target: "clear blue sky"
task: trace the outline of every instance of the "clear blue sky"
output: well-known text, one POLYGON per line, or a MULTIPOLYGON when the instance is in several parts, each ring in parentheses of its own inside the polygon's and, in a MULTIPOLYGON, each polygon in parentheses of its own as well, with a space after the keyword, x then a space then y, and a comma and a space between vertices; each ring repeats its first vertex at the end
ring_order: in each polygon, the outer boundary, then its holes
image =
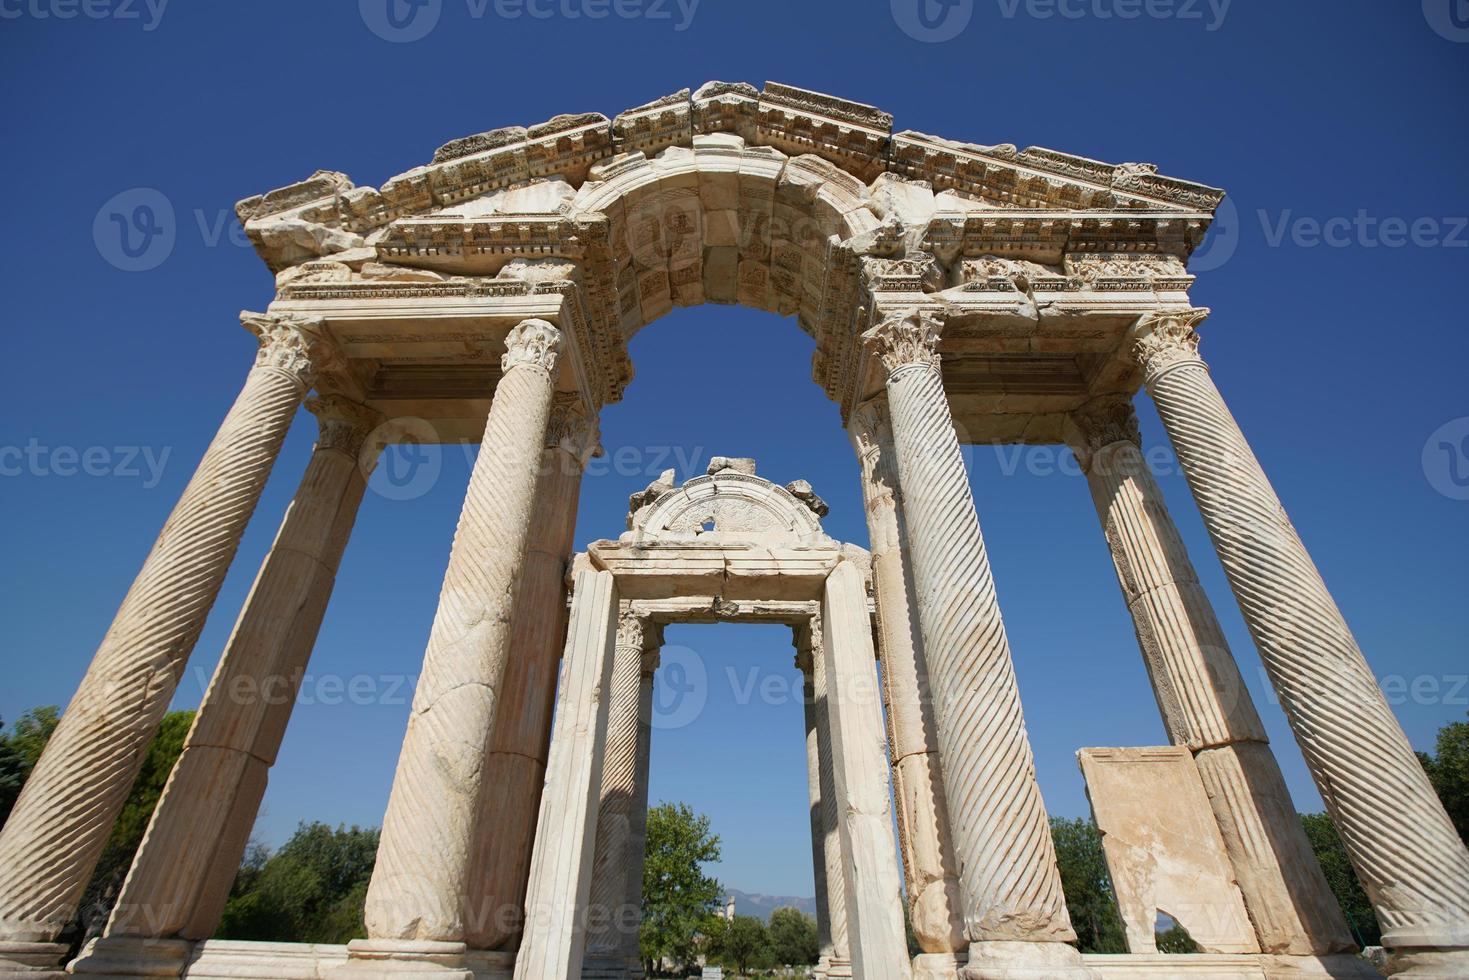
MULTIPOLYGON (((91 0, 92 18, 62 0, 0 0, 2 174, 11 190, 0 245, 6 351, 0 362, 3 652, 0 716, 66 700, 246 371, 253 348, 235 313, 270 301, 271 276, 229 233, 233 202, 328 167, 371 185, 420 163, 451 137, 574 111, 614 112, 710 79, 784 82, 882 106, 904 127, 962 140, 1044 145, 1109 161, 1152 160, 1166 173, 1227 187, 1236 211, 1193 295, 1213 309, 1204 354, 1379 674, 1419 680, 1397 708, 1415 746, 1466 712, 1466 493, 1469 342, 1464 339, 1469 141, 1461 104, 1469 85, 1469 27, 1450 18, 1449 0, 1321 0, 1155 3, 1126 20, 1127 0, 1043 4, 977 0, 928 11, 945 41, 927 42, 913 2, 807 3, 714 0, 688 4, 543 0, 534 18, 517 5, 443 0, 434 29, 419 42, 390 43, 381 2, 271 2, 153 5, 91 0), (173 248, 153 270, 132 272, 100 213, 112 197, 141 188, 156 189, 174 209, 173 248), (1310 223, 1358 217, 1420 221, 1416 243, 1337 222, 1332 243, 1313 243, 1310 223), (87 476, 62 447, 94 451, 87 476), (566 17, 608 8, 645 16, 566 17), (156 479, 145 461, 168 454, 156 479)), ((1013 645, 1044 797, 1056 815, 1087 812, 1073 753, 1079 746, 1157 744, 1164 736, 1083 479, 1047 473, 1045 453, 1021 458, 975 449, 972 476, 1013 645)), ((635 338, 636 383, 604 416, 604 443, 631 463, 585 480, 577 543, 619 532, 628 494, 656 475, 663 446, 702 467, 710 454, 754 455, 773 480, 809 479, 832 504, 831 534, 865 544, 854 461, 835 408, 809 380, 810 342, 792 322, 750 309, 679 309, 635 338)), ((348 704, 330 682, 308 685, 275 770, 258 835, 278 844, 300 819, 379 823, 408 707, 402 681, 420 662, 467 473, 465 453, 452 447, 430 491, 407 502, 369 494, 321 634, 313 675, 375 678, 368 704, 348 704)), ((725 842, 724 881, 747 891, 811 894, 800 705, 791 699, 742 698, 750 675, 794 678, 787 632, 755 627, 680 627, 668 636, 706 667, 709 701, 693 722, 657 733, 652 798, 686 800, 709 814, 725 842)), ((308 456, 315 424, 302 413, 175 701, 195 705, 308 456)), ((1320 807, 1280 711, 1267 700, 1256 657, 1181 476, 1160 480, 1264 713, 1299 807, 1320 807)), ((1139 402, 1148 446, 1167 445, 1147 400, 1139 402)))

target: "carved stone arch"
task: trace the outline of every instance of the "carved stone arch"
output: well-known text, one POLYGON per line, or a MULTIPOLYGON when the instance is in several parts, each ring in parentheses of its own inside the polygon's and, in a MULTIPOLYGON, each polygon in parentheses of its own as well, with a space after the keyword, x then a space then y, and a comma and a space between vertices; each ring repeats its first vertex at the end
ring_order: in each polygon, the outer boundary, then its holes
POLYGON ((832 545, 811 505, 795 496, 791 491, 754 474, 727 467, 709 475, 692 478, 676 489, 669 489, 631 515, 633 541, 728 543, 734 541, 786 546, 832 545))

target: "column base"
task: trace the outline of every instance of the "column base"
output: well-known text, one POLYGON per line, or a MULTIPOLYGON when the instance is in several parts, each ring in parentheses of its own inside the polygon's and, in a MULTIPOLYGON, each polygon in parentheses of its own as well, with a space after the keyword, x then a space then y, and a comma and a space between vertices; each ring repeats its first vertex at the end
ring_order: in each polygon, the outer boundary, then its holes
POLYGON ((986 941, 972 943, 969 948, 967 964, 959 970, 961 980, 1096 980, 1096 974, 1085 965, 1079 952, 1068 944, 1052 942, 986 941))
POLYGON ((848 980, 853 977, 853 971, 850 959, 836 958, 826 959, 824 967, 818 966, 818 972, 825 970, 819 974, 831 980, 848 980))
POLYGON ((53 943, 0 941, 0 977, 22 977, 26 980, 64 980, 67 974, 60 963, 68 950, 67 945, 53 943))
POLYGON ((89 941, 68 969, 72 974, 129 977, 180 977, 187 966, 195 944, 188 940, 130 936, 104 936, 89 941))
POLYGON ((355 940, 347 944, 348 962, 327 974, 333 980, 376 980, 390 976, 396 980, 476 980, 466 944, 459 942, 443 942, 412 940, 355 940))
POLYGON ((619 955, 589 953, 585 955, 581 974, 582 980, 628 980, 632 976, 629 965, 625 959, 619 955))
POLYGON ((965 953, 925 953, 914 957, 912 964, 912 980, 957 980, 960 970, 968 960, 965 953))
POLYGON ((1382 974, 1368 960, 1353 954, 1336 954, 1324 956, 1265 954, 1259 960, 1263 972, 1268 980, 1307 980, 1313 978, 1336 980, 1382 980, 1382 974))
POLYGON ((1396 980, 1402 978, 1416 980, 1461 980, 1469 976, 1469 949, 1440 947, 1436 948, 1391 948, 1387 950, 1387 965, 1385 973, 1396 980))

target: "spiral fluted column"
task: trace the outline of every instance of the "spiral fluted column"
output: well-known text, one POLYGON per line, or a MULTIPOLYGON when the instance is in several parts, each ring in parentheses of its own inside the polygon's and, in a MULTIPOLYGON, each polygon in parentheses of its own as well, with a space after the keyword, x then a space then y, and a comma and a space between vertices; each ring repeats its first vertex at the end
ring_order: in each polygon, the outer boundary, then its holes
POLYGON ((503 689, 515 591, 523 568, 539 467, 551 411, 562 334, 548 322, 531 319, 511 329, 481 448, 470 478, 393 783, 365 909, 369 940, 352 944, 348 972, 376 973, 383 955, 407 959, 455 956, 464 950, 468 918, 465 907, 472 875, 477 814, 482 810, 486 758, 503 689))
POLYGON ((0 834, 0 939, 6 960, 22 962, 16 943, 49 944, 71 919, 196 642, 300 402, 330 352, 319 322, 247 313, 241 319, 260 341, 255 366, 160 534, 0 834))
POLYGON ((1305 835, 1244 680, 1156 482, 1142 455, 1136 416, 1129 396, 1116 395, 1097 398, 1072 415, 1074 448, 1085 471, 1170 741, 1193 752, 1262 951, 1273 954, 1324 955, 1355 949, 1352 937, 1305 835))
MULTIPOLYGON (((829 673, 827 661, 820 654, 823 644, 822 624, 818 614, 797 631, 797 645, 810 669, 809 679, 811 712, 808 726, 814 731, 817 766, 816 779, 810 786, 812 808, 816 815, 812 831, 819 834, 820 855, 815 874, 822 879, 826 902, 827 941, 823 946, 820 966, 825 977, 844 978, 852 976, 847 909, 847 898, 840 833, 840 807, 836 791, 829 706, 829 673)), ((808 732, 808 776, 812 740, 808 732)))
POLYGON ((263 563, 158 804, 102 938, 72 967, 75 973, 131 975, 151 961, 179 962, 158 939, 200 940, 214 934, 245 849, 305 671, 379 446, 363 447, 381 418, 374 410, 332 394, 307 403, 319 422, 318 442, 271 549, 263 563))
MULTIPOLYGON (((623 932, 622 957, 627 966, 628 976, 636 979, 644 976, 639 940, 646 851, 654 681, 661 659, 660 647, 645 647, 642 662, 639 691, 637 759, 630 822, 625 907, 636 912, 637 919, 633 928, 623 932)), ((661 626, 655 638, 661 647, 661 626)))
POLYGON ((911 927, 932 972, 952 972, 956 954, 968 947, 960 907, 958 877, 944 796, 932 704, 918 624, 914 615, 913 582, 904 553, 904 517, 886 396, 880 395, 857 407, 847 426, 861 465, 863 493, 871 550, 890 760, 911 927))
POLYGON ((1195 327, 1208 313, 1205 309, 1146 316, 1138 323, 1133 352, 1178 456, 1242 612, 1323 799, 1382 924, 1384 944, 1399 955, 1398 965, 1418 976, 1469 975, 1469 856, 1378 686, 1348 626, 1198 354, 1195 327))
POLYGON ((606 738, 604 747, 587 930, 587 952, 583 977, 627 977, 629 967, 624 957, 629 935, 637 934, 640 908, 627 906, 628 882, 634 864, 632 832, 634 797, 638 788, 639 734, 644 656, 661 647, 661 629, 645 617, 626 610, 621 614, 613 657, 606 738))
POLYGON ((466 939, 471 949, 510 950, 518 943, 550 736, 558 664, 565 640, 567 616, 565 577, 571 554, 583 467, 597 442, 597 427, 577 393, 559 392, 555 395, 530 524, 530 534, 516 596, 503 684, 505 693, 498 707, 486 767, 485 785, 494 789, 483 796, 468 906, 466 939))
POLYGON ((1034 968, 1058 977, 1088 975, 1071 943, 1075 941, 1063 895, 1047 815, 1036 779, 1013 664, 973 499, 940 374, 939 323, 923 312, 885 319, 866 333, 863 339, 888 370, 887 389, 925 659, 934 708, 943 781, 960 878, 962 913, 971 947, 962 975, 977 980, 1034 968))
POLYGON ((809 814, 811 834, 814 886, 819 958, 815 971, 818 977, 826 976, 832 953, 831 927, 827 893, 825 857, 825 826, 820 795, 820 760, 811 654, 801 648, 798 639, 795 665, 803 673, 803 704, 810 803, 809 814))

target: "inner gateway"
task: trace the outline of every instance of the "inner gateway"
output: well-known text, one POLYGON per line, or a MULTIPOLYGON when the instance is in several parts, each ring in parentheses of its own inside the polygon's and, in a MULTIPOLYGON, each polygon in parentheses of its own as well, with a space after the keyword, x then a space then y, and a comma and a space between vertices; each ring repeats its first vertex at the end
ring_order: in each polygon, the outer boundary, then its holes
POLYGON ((70 966, 74 972, 119 976, 557 978, 636 976, 621 942, 583 913, 632 901, 643 745, 633 726, 666 622, 753 618, 789 624, 812 679, 813 864, 826 888, 824 975, 869 978, 1370 977, 1306 839, 1236 662, 1141 452, 1132 398, 1144 389, 1156 404, 1262 661, 1377 916, 1396 977, 1469 976, 1469 858, 1347 625, 1202 360, 1187 265, 1224 194, 1135 163, 1110 164, 1044 148, 972 144, 901 130, 880 109, 782 85, 711 82, 608 117, 586 112, 454 139, 423 165, 369 188, 329 171, 239 203, 240 220, 277 282, 267 311, 241 315, 260 345, 241 392, 151 552, 0 836, 0 973, 55 975, 68 948, 55 942, 80 900, 296 414, 309 393, 321 437, 231 637, 103 935, 70 966), (365 909, 368 937, 344 947, 218 942, 214 934, 293 701, 238 702, 230 690, 288 690, 303 677, 358 505, 383 443, 422 439, 480 442, 400 754, 365 909), (1081 955, 1075 947, 990 568, 959 445, 974 443, 1070 443, 1085 471, 1171 745, 1083 750, 1079 756, 1128 929, 1128 955, 1081 955), (838 406, 860 461, 870 550, 829 540, 811 487, 770 483, 731 459, 680 487, 663 479, 634 497, 629 532, 570 559, 581 470, 598 444, 599 415, 633 379, 627 339, 676 305, 739 303, 791 316, 816 343, 811 375, 838 406), (1153 940, 1159 908, 1176 916, 1204 953, 1158 958, 1153 940), (907 956, 886 789, 890 780, 918 957, 907 956), (880 659, 888 731, 870 680, 880 659))

